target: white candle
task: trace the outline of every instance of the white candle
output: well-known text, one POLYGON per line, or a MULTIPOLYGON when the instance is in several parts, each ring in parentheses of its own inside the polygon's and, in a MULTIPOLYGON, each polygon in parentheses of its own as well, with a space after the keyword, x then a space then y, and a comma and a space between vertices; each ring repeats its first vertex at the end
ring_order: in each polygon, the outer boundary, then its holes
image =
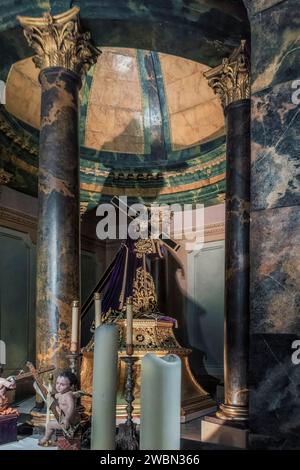
POLYGON ((95 328, 99 327, 101 325, 102 321, 101 317, 102 297, 100 293, 95 293, 94 296, 95 314, 95 328))
POLYGON ((141 411, 140 434, 140 450, 180 450, 180 426, 181 404, 181 359, 176 355, 170 354, 161 358, 153 354, 147 354, 142 360, 141 389, 141 411))
POLYGON ((126 316, 126 350, 128 355, 132 355, 133 351, 132 352, 133 344, 133 317, 132 298, 128 297, 127 301, 126 316))
POLYGON ((6 346, 4 341, 2 340, 0 340, 0 365, 5 365, 6 363, 6 346))
POLYGON ((79 301, 75 299, 72 303, 72 325, 71 346, 71 352, 77 352, 78 344, 78 340, 79 330, 78 326, 79 314, 79 301))
POLYGON ((116 406, 117 384, 118 358, 118 347, 119 335, 117 325, 110 324, 101 326, 95 330, 94 345, 93 389, 92 415, 91 450, 115 450, 116 421, 116 406))

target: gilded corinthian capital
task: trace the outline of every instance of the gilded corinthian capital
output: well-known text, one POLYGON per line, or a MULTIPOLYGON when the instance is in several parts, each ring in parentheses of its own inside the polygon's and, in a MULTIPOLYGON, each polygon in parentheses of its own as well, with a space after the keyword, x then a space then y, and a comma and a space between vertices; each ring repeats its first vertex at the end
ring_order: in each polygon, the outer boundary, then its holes
POLYGON ((24 34, 30 46, 35 50, 36 54, 33 58, 36 67, 43 69, 49 67, 63 67, 77 73, 81 76, 87 72, 91 66, 97 61, 97 57, 101 52, 99 49, 92 45, 91 40, 90 33, 81 31, 79 19, 79 8, 75 7, 70 10, 59 15, 53 16, 49 13, 45 13, 43 17, 39 18, 34 18, 18 16, 17 18, 24 30, 24 34))
POLYGON ((245 40, 242 40, 240 45, 229 58, 224 58, 222 64, 205 72, 204 75, 207 79, 209 85, 219 97, 221 100, 222 105, 224 109, 232 102, 250 98, 250 61, 249 54, 245 40))

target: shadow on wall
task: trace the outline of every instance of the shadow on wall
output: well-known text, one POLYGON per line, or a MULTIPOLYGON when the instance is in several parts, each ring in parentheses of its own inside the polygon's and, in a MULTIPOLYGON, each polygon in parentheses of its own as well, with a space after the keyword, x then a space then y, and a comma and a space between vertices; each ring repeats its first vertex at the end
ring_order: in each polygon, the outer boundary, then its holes
POLYGON ((178 323, 178 329, 173 330, 177 339, 181 346, 191 349, 191 353, 189 357, 189 362, 193 373, 198 382, 214 397, 217 385, 220 383, 220 379, 210 374, 207 370, 205 362, 208 356, 209 348, 208 343, 213 341, 213 337, 207 337, 204 333, 202 325, 203 321, 208 314, 205 309, 182 289, 178 281, 178 272, 182 271, 182 266, 173 255, 169 251, 166 259, 161 262, 166 264, 166 269, 167 275, 164 281, 166 284, 165 288, 167 292, 165 308, 165 312, 176 319, 178 323))
MULTIPOLYGON (((174 257, 170 251, 166 251, 165 258, 149 261, 150 269, 156 286, 159 310, 162 314, 177 318, 179 328, 175 330, 175 334, 181 346, 193 349, 190 358, 190 364, 197 381, 213 395, 220 380, 208 373, 205 364, 208 349, 206 345, 211 338, 207 339, 202 331, 201 318, 207 315, 207 311, 203 308, 183 291, 178 283, 176 272, 183 268, 179 260, 174 257), (193 330, 191 335, 191 326, 193 330)), ((124 195, 128 197, 127 201, 129 205, 136 202, 148 204, 157 202, 161 191, 165 187, 166 183, 163 177, 163 172, 168 160, 164 160, 165 167, 160 167, 160 176, 152 179, 150 166, 146 161, 139 171, 130 163, 130 155, 126 154, 127 159, 122 166, 119 160, 117 168, 108 168, 109 173, 104 182, 102 190, 96 204, 108 203, 114 195, 124 195)), ((110 252, 110 256, 102 256, 107 266, 120 245, 121 240, 106 240, 101 248, 106 252, 110 252)), ((91 324, 94 314, 92 307, 85 319, 85 339, 90 332, 86 332, 87 324, 91 324)), ((107 148, 114 148, 114 145, 120 142, 122 135, 118 135, 115 139, 103 145, 107 148)), ((93 218, 95 225, 95 231, 91 235, 96 237, 96 225, 101 219, 94 214, 93 218)), ((128 136, 128 130, 133 127, 129 125, 124 131, 124 138, 128 136)), ((139 165, 143 164, 143 155, 139 155, 139 165)), ((122 154, 119 154, 119 159, 122 159, 122 154)), ((118 218, 116 224, 118 230, 118 218)), ((83 222, 87 219, 85 215, 83 222)))

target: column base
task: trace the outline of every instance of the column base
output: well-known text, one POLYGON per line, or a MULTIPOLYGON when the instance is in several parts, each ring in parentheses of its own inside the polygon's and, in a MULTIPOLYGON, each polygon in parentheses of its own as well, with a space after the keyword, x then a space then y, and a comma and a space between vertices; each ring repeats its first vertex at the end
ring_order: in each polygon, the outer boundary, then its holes
POLYGON ((248 430, 245 422, 229 421, 225 421, 223 418, 221 419, 215 415, 207 416, 202 420, 201 425, 201 441, 226 447, 231 448, 248 449, 248 438, 249 430, 248 430))
POLYGON ((218 411, 217 411, 216 415, 219 419, 223 420, 240 421, 244 421, 242 422, 248 421, 249 417, 249 412, 248 407, 239 406, 235 405, 231 405, 221 404, 218 411))

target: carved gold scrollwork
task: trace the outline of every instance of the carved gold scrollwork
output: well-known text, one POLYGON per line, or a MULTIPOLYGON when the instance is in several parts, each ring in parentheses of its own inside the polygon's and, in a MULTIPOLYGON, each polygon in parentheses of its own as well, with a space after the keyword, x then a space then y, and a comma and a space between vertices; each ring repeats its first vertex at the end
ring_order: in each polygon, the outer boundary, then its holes
POLYGON ((24 34, 30 46, 35 50, 36 54, 33 61, 38 68, 43 69, 49 67, 63 67, 83 76, 96 61, 101 52, 99 49, 92 45, 91 40, 90 33, 81 31, 79 20, 79 8, 75 7, 70 10, 59 15, 53 16, 49 13, 45 13, 42 18, 18 17, 20 23, 24 29, 24 34))
POLYGON ((149 238, 150 239, 139 239, 134 245, 136 253, 141 255, 144 254, 148 254, 155 253, 156 251, 155 245, 153 240, 149 238))
POLYGON ((38 156, 38 149, 35 144, 33 140, 28 137, 21 135, 15 131, 12 127, 0 113, 0 130, 11 140, 17 145, 23 149, 29 152, 30 154, 38 156))
POLYGON ((209 85, 219 97, 224 109, 232 102, 250 98, 250 59, 246 41, 242 40, 240 45, 229 58, 224 58, 222 64, 205 72, 204 75, 207 80, 209 85))
POLYGON ((149 273, 140 266, 136 271, 136 275, 133 286, 133 309, 134 313, 141 312, 153 312, 157 310, 157 299, 154 282, 152 277, 150 273, 149 273))

